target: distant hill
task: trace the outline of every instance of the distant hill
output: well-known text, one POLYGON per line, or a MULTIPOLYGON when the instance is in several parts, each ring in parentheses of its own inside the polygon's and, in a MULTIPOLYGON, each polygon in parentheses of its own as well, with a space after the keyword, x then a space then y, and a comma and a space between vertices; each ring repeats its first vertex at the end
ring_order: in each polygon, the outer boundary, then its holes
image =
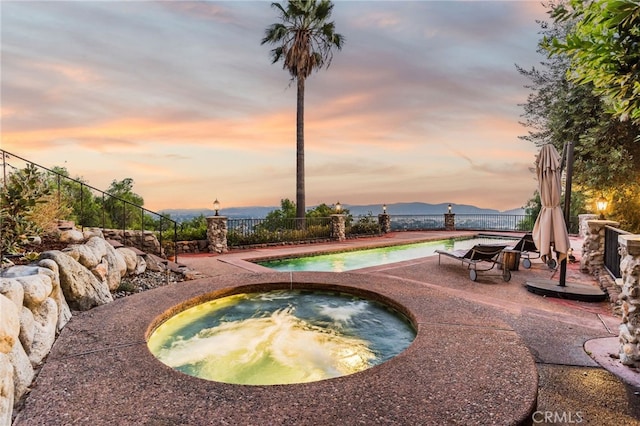
MULTIPOLYGON (((396 203, 387 205, 387 212, 392 215, 422 215, 443 214, 447 212, 448 207, 448 203, 432 204, 417 202, 410 203, 396 203)), ((222 209, 219 214, 233 219, 248 218, 264 218, 270 212, 279 208, 278 206, 267 207, 265 206, 255 206, 251 207, 234 207, 222 209)), ((525 215, 524 209, 514 209, 502 212, 497 210, 480 208, 472 205, 456 204, 452 204, 452 212, 456 214, 496 214, 525 215)), ((172 219, 180 222, 191 219, 200 215, 204 215, 205 217, 214 215, 214 211, 210 209, 164 209, 161 213, 170 215, 172 219)), ((342 207, 349 209, 350 213, 356 216, 366 215, 370 213, 375 216, 382 213, 382 204, 358 205, 345 205, 342 207)), ((312 208, 315 206, 310 206, 307 208, 312 208)))

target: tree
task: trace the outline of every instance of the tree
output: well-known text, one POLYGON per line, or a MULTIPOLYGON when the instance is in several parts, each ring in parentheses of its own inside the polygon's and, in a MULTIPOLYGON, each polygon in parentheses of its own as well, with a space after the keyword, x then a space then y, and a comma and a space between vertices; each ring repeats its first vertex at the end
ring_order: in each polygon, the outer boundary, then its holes
POLYGON ((571 80, 581 84, 589 84, 597 94, 602 96, 610 112, 624 120, 629 118, 640 125, 640 2, 636 0, 598 0, 587 2, 580 0, 571 0, 567 3, 561 3, 554 6, 551 11, 551 16, 558 22, 576 22, 564 37, 555 37, 545 40, 549 52, 554 55, 566 55, 570 60, 568 75, 571 80))
POLYGON ((144 202, 143 198, 133 192, 133 184, 134 182, 132 178, 126 178, 120 181, 113 180, 106 192, 114 197, 107 197, 104 202, 106 210, 108 211, 111 219, 111 226, 125 228, 133 229, 140 226, 142 220, 138 214, 135 214, 138 210, 131 207, 136 206, 143 206, 144 202))
POLYGON ((329 66, 333 57, 332 48, 341 49, 345 38, 336 32, 334 22, 327 22, 332 13, 333 5, 330 0, 290 0, 285 8, 277 3, 272 3, 272 7, 278 10, 281 22, 273 24, 267 28, 261 44, 271 44, 276 46, 271 52, 272 64, 283 59, 283 69, 289 71, 292 80, 297 80, 296 150, 296 218, 305 218, 305 179, 304 156, 304 104, 305 82, 312 72, 329 66))
MULTIPOLYGON (((607 194, 615 214, 611 217, 626 225, 637 223, 638 210, 623 209, 621 202, 625 194, 634 193, 630 186, 640 187, 640 163, 635 159, 640 158, 640 145, 634 140, 640 132, 639 126, 631 121, 621 121, 608 111, 601 96, 596 93, 592 83, 579 83, 569 78, 570 59, 566 54, 556 53, 541 63, 541 67, 527 70, 518 67, 518 71, 530 79, 531 84, 526 86, 532 90, 524 107, 525 125, 530 129, 528 135, 522 138, 538 145, 551 143, 560 151, 569 139, 575 143, 574 178, 574 193, 581 193, 591 198, 591 203, 586 203, 584 196, 572 198, 572 205, 593 205, 600 196, 607 194)), ((538 47, 538 52, 547 56, 548 40, 563 38, 572 31, 573 23, 569 19, 552 23, 540 22, 544 36, 538 47)), ((635 228, 624 228, 631 231, 635 228)))

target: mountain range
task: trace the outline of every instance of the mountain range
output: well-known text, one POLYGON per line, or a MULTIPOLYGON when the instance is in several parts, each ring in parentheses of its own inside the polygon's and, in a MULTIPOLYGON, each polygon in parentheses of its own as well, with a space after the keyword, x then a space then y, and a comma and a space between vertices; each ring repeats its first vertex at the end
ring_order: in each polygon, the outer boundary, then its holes
MULTIPOLYGON (((448 203, 432 204, 417 202, 412 202, 408 203, 395 203, 387 205, 387 213, 391 215, 422 215, 443 214, 447 212, 448 207, 448 203)), ((255 206, 251 207, 230 207, 219 210, 220 215, 235 219, 246 218, 263 218, 270 212, 280 208, 277 206, 255 206)), ((503 211, 481 208, 472 205, 456 204, 452 204, 452 213, 459 214, 493 214, 524 215, 525 212, 523 208, 503 211)), ((208 216, 212 216, 216 213, 211 209, 166 209, 159 212, 163 214, 169 214, 171 218, 179 222, 185 221, 201 215, 208 216)), ((342 205, 343 209, 348 209, 351 214, 355 216, 359 216, 371 214, 375 216, 382 213, 382 205, 377 204, 361 205, 350 205, 346 204, 342 205)), ((309 206, 308 209, 312 209, 315 206, 309 206)))

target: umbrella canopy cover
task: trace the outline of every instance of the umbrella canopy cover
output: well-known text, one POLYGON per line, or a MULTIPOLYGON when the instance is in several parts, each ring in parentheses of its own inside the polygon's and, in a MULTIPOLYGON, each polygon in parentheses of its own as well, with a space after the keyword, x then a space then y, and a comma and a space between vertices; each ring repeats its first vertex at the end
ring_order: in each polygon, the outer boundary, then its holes
POLYGON ((536 170, 541 201, 541 210, 536 220, 532 233, 534 242, 544 260, 552 258, 552 251, 556 251, 559 262, 566 258, 570 243, 567 229, 562 209, 560 205, 562 188, 561 179, 562 174, 561 165, 561 158, 553 145, 547 144, 542 147, 536 159, 536 170))

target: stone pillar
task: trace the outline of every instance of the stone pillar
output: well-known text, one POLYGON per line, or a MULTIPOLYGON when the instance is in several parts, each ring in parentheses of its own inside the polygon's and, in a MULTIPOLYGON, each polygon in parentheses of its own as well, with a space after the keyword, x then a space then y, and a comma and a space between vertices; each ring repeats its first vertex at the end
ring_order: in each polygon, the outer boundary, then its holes
POLYGON ((331 214, 331 239, 339 241, 343 241, 346 240, 345 225, 345 214, 331 214))
POLYGON ((221 216, 214 216, 210 217, 207 217, 207 230, 208 250, 212 253, 224 253, 228 251, 227 240, 227 217, 221 216))
POLYGON ((446 213, 444 214, 444 218, 445 230, 448 231, 455 231, 455 214, 451 213, 446 213))
POLYGON ((587 222, 591 220, 596 220, 599 216, 595 214, 580 214, 582 215, 578 215, 579 227, 579 237, 584 239, 586 236, 588 232, 588 224, 587 222))
POLYGON ((383 214, 379 214, 378 216, 378 220, 380 228, 380 231, 384 234, 389 233, 391 230, 390 215, 385 213, 383 214))
POLYGON ((615 227, 619 226, 619 222, 604 220, 586 220, 586 233, 583 242, 581 262, 581 271, 589 274, 597 275, 604 265, 604 249, 605 229, 606 225, 615 227))
POLYGON ((640 235, 620 235, 618 239, 621 258, 620 267, 623 283, 620 298, 622 301, 622 323, 619 328, 620 353, 619 353, 622 364, 633 367, 640 367, 640 235))

